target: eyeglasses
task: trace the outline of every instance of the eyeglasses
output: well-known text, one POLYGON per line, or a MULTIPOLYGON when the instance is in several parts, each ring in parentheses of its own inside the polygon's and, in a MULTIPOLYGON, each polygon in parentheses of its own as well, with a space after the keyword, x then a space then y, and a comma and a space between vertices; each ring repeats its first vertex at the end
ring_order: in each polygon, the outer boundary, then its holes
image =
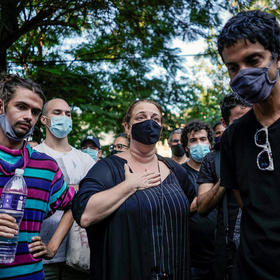
POLYGON ((178 144, 180 141, 179 139, 174 139, 170 142, 178 144))
POLYGON ((255 145, 259 147, 264 149, 257 155, 257 165, 260 170, 264 170, 273 171, 274 167, 272 153, 270 145, 268 138, 268 127, 264 127, 256 131, 255 138, 255 145))
POLYGON ((123 144, 119 144, 113 145, 114 144, 110 145, 109 150, 110 148, 110 151, 114 150, 118 150, 119 151, 128 149, 128 146, 123 144))

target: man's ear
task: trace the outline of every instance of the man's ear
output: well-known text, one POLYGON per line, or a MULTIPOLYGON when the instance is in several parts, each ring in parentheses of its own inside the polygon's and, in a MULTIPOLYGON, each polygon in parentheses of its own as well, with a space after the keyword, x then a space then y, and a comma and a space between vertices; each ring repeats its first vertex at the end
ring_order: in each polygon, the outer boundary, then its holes
POLYGON ((278 71, 280 68, 280 54, 276 59, 276 64, 278 71))
POLYGON ((124 124, 125 133, 129 136, 130 136, 130 123, 129 125, 126 121, 124 124))
POLYGON ((226 128, 227 128, 226 122, 225 121, 223 117, 222 116, 220 120, 222 125, 226 128))
POLYGON ((102 151, 101 148, 98 152, 98 159, 100 159, 102 155, 102 151))
POLYGON ((47 119, 45 115, 41 115, 40 120, 42 124, 46 126, 47 124, 47 119))
POLYGON ((0 99, 0 114, 3 114, 4 112, 4 103, 2 99, 0 99))

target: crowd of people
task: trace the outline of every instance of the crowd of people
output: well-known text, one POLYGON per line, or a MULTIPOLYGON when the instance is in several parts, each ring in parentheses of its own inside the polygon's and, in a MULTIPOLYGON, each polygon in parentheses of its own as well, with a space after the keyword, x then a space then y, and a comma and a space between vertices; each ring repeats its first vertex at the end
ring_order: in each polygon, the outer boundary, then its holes
POLYGON ((15 169, 23 169, 28 190, 22 223, 18 226, 14 217, 0 212, 0 253, 2 240, 18 236, 16 256, 12 263, 0 264, 0 279, 11 280, 69 280, 74 279, 115 280, 157 280, 161 279, 178 280, 280 280, 280 246, 280 161, 280 147, 276 139, 280 139, 280 84, 279 80, 280 58, 280 27, 275 17, 265 12, 256 10, 237 13, 225 24, 218 38, 218 51, 228 70, 232 92, 223 97, 221 104, 221 120, 212 127, 204 121, 192 120, 171 131, 168 142, 172 155, 170 159, 157 154, 156 145, 160 139, 163 127, 163 114, 161 106, 151 99, 138 100, 131 104, 124 118, 124 132, 115 136, 108 156, 102 156, 102 148, 97 137, 90 135, 81 140, 80 149, 73 148, 68 141, 68 136, 72 129, 71 109, 65 100, 58 98, 47 101, 39 85, 30 79, 21 78, 17 75, 5 75, 0 82, 0 195, 5 184, 15 173, 15 169), (39 118, 45 129, 45 139, 41 143, 27 142, 39 118))

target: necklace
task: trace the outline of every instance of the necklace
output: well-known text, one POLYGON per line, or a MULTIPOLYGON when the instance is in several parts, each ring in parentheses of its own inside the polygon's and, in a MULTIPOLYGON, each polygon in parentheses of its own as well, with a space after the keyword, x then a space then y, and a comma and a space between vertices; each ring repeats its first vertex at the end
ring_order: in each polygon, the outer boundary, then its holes
POLYGON ((158 167, 159 165, 158 160, 155 154, 155 158, 150 162, 148 163, 142 163, 138 161, 134 160, 134 159, 130 152, 129 155, 128 162, 129 164, 131 169, 135 171, 136 172, 144 172, 145 170, 154 171, 158 171, 158 167))

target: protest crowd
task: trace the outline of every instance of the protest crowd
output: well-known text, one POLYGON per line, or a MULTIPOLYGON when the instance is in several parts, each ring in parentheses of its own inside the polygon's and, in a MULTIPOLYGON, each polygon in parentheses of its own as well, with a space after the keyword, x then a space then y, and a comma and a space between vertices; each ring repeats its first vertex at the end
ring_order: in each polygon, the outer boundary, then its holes
POLYGON ((162 134, 164 119, 162 107, 152 99, 138 99, 130 105, 124 117, 122 133, 116 135, 110 146, 110 155, 103 155, 99 137, 91 134, 80 140, 79 148, 69 145, 73 125, 70 106, 64 99, 58 98, 47 100, 39 84, 28 78, 10 74, 3 76, 0 84, 0 279, 11 280, 71 280, 75 279, 96 280, 257 280, 280 280, 280 187, 280 81, 279 77, 280 61, 280 25, 273 15, 257 10, 240 12, 227 21, 220 33, 217 42, 217 49, 228 71, 232 91, 223 97, 220 107, 221 120, 212 127, 208 122, 194 119, 171 129, 168 140, 172 157, 164 157, 158 154, 156 145, 162 134), (19 169, 23 169, 23 177, 27 186, 27 194, 21 223, 7 210, 15 201, 8 202, 4 187, 19 169), (17 241, 16 253, 12 262, 5 262, 5 244, 16 237, 17 241), (46 137, 40 144, 31 140, 36 122, 42 122, 46 137))

